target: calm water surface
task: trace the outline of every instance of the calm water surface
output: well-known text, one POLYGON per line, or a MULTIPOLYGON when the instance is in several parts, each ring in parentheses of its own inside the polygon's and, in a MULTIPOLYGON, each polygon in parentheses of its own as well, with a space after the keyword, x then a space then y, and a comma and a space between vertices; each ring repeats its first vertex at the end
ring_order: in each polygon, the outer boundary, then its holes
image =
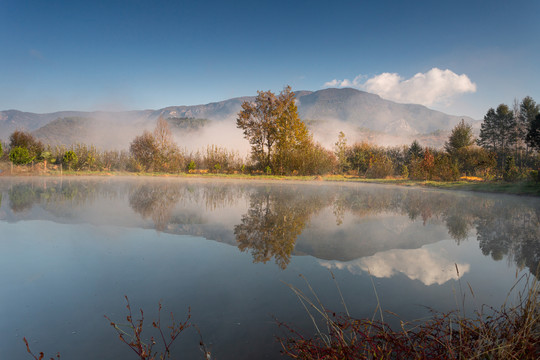
MULTIPOLYGON (((484 304, 500 307, 517 277, 537 268, 540 258, 540 200, 533 198, 393 187, 380 185, 208 180, 115 178, 1 178, 0 187, 0 357, 8 359, 28 359, 21 337, 29 338, 32 349, 52 355, 59 351, 64 359, 135 359, 103 316, 122 322, 126 316, 124 295, 128 296, 134 309, 143 308, 148 322, 155 317, 159 300, 164 304, 165 315, 171 311, 181 320, 189 309, 216 359, 282 359, 274 336, 282 333, 274 318, 287 322, 309 333, 314 331, 308 315, 286 283, 309 293, 301 273, 309 282, 326 307, 339 312, 343 310, 336 283, 340 288, 352 317, 371 317, 377 305, 375 289, 383 308, 410 320, 428 316, 430 308, 444 312, 464 305, 467 313, 484 304)), ((187 359, 201 358, 198 333, 188 330, 176 343, 172 353, 187 359)), ((388 314, 385 319, 394 324, 398 321, 388 314)))

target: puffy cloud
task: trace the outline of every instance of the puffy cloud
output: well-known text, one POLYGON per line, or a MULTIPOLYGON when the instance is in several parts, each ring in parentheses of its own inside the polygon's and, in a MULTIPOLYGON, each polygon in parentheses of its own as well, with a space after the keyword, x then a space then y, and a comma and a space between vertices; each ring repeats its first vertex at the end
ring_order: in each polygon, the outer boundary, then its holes
POLYGON ((366 77, 362 75, 359 75, 352 80, 346 79, 341 80, 335 79, 325 83, 323 87, 355 87, 360 88, 362 84, 361 81, 366 77))
MULTIPOLYGON (((397 249, 378 253, 372 256, 359 259, 348 262, 330 262, 332 261, 321 262, 321 265, 328 268, 345 269, 354 274, 358 274, 364 272, 368 272, 372 275, 379 278, 388 278, 393 276, 398 273, 402 273, 412 280, 418 280, 428 286, 434 284, 442 284, 452 279, 458 280, 454 262, 447 259, 442 253, 432 252, 425 248, 409 250, 397 249)), ((470 268, 470 264, 457 264, 461 275, 467 273, 470 268)))
POLYGON ((335 79, 326 83, 324 87, 353 87, 364 90, 371 93, 377 94, 386 99, 403 103, 414 103, 428 106, 436 104, 449 104, 452 98, 463 93, 476 92, 476 84, 472 82, 466 74, 459 75, 448 69, 444 70, 433 68, 425 73, 418 73, 409 79, 405 79, 396 73, 384 73, 372 77, 362 82, 363 76, 358 76, 352 80, 347 79, 341 80, 335 79))

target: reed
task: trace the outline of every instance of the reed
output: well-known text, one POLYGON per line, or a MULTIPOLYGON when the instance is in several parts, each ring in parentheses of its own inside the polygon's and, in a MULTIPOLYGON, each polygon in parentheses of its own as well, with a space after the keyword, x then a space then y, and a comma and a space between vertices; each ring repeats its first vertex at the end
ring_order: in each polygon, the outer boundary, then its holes
POLYGON ((279 326, 286 330, 286 335, 278 338, 282 346, 284 355, 294 359, 536 359, 540 358, 540 313, 539 300, 540 288, 537 278, 525 276, 519 279, 511 291, 521 284, 524 290, 518 293, 518 301, 516 305, 503 304, 500 309, 484 306, 471 317, 467 317, 459 310, 442 313, 434 311, 430 319, 407 322, 400 321, 400 329, 393 329, 384 319, 379 305, 381 320, 375 320, 375 313, 372 319, 357 319, 347 314, 337 314, 324 308, 312 288, 308 285, 311 295, 289 285, 298 297, 314 323, 316 331, 315 336, 307 336, 287 323, 278 322, 279 326), (321 316, 325 327, 317 325, 313 313, 321 316))

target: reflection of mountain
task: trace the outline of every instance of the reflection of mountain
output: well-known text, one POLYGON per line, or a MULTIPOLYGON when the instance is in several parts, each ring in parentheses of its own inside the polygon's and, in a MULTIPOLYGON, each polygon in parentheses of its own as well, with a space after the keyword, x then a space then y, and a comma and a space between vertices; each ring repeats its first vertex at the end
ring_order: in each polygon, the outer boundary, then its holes
POLYGON ((424 247, 419 249, 412 249, 408 250, 398 249, 380 252, 372 256, 362 258, 348 262, 340 262, 324 261, 320 264, 328 268, 346 269, 352 273, 368 272, 372 275, 379 278, 388 278, 393 276, 397 273, 402 273, 412 280, 418 280, 428 286, 434 284, 442 284, 452 279, 456 280, 458 277, 455 266, 459 266, 460 276, 468 272, 470 268, 470 264, 457 264, 447 259, 441 251, 435 252, 424 247))
MULTIPOLYGON (((169 233, 194 235, 236 246, 251 253, 255 261, 265 262, 273 258, 280 267, 286 267, 292 255, 310 255, 320 259, 346 261, 363 258, 383 264, 381 256, 389 256, 394 249, 419 249, 425 245, 451 238, 458 242, 476 234, 482 252, 496 260, 506 256, 520 266, 526 266, 534 273, 540 261, 540 205, 536 199, 508 196, 471 194, 357 184, 343 185, 311 184, 303 183, 273 184, 254 182, 212 181, 172 179, 124 179, 96 178, 84 179, 35 178, 22 181, 0 179, 0 192, 4 200, 1 204, 0 219, 7 221, 41 219, 64 223, 83 223, 151 228, 169 233)), ((396 267, 394 271, 407 272, 396 267)))

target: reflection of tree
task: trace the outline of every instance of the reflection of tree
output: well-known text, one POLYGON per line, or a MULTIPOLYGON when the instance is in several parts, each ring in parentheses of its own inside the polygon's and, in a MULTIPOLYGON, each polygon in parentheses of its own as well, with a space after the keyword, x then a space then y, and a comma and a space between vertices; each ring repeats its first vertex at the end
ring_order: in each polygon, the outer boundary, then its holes
POLYGON ((72 210, 99 199, 124 199, 128 195, 129 203, 135 212, 154 221, 157 230, 165 230, 170 223, 169 231, 198 235, 231 243, 235 240, 240 250, 252 252, 255 262, 266 262, 273 258, 280 267, 286 268, 297 239, 313 215, 325 206, 335 213, 337 226, 347 226, 350 217, 359 218, 388 214, 400 214, 425 224, 445 224, 450 237, 459 242, 476 232, 480 248, 484 254, 497 260, 505 257, 535 274, 540 260, 540 203, 535 199, 493 195, 483 196, 469 193, 436 191, 378 186, 299 186, 292 184, 264 187, 225 182, 186 182, 161 180, 141 182, 95 179, 27 179, 14 185, 4 182, 0 191, 8 195, 3 200, 8 203, 13 213, 26 212, 36 205, 62 219, 78 215, 72 210), (234 227, 234 233, 226 226, 213 226, 206 213, 235 206, 248 193, 250 197, 250 208, 243 216, 240 224, 234 227))
POLYGON ((11 186, 8 191, 11 210, 15 213, 29 210, 35 205, 39 205, 59 216, 64 216, 69 217, 71 212, 70 208, 83 205, 109 192, 108 189, 100 193, 100 188, 98 183, 90 181, 63 181, 52 180, 40 182, 24 182, 11 186))
POLYGON ((10 201, 10 207, 13 212, 22 212, 31 209, 34 204, 39 201, 39 188, 37 193, 34 188, 30 186, 23 184, 19 184, 11 187, 8 192, 10 201))
POLYGON ((242 217, 241 224, 235 226, 234 230, 239 250, 244 251, 250 250, 253 257, 254 262, 261 262, 265 263, 273 257, 280 268, 285 269, 290 261, 290 257, 294 247, 296 239, 302 232, 312 215, 323 207, 330 204, 321 193, 303 192, 296 188, 287 187, 271 188, 261 189, 250 195, 250 207, 247 213, 242 217))
POLYGON ((451 237, 459 243, 468 237, 470 230, 475 229, 481 250, 486 255, 491 255, 493 259, 499 260, 506 256, 520 267, 527 266, 531 272, 536 274, 540 261, 540 207, 537 202, 518 201, 511 197, 488 197, 465 195, 461 193, 449 193, 437 191, 426 191, 395 189, 360 191, 356 189, 342 190, 334 203, 334 211, 339 226, 344 212, 349 212, 359 217, 363 217, 384 212, 400 212, 407 215, 412 220, 421 219, 424 225, 432 219, 437 219, 445 224, 451 237))
POLYGON ((203 204, 206 211, 213 211, 219 208, 223 208, 230 207, 237 203, 238 199, 242 197, 245 190, 241 187, 228 184, 201 184, 170 182, 149 182, 138 185, 130 190, 129 203, 132 209, 144 218, 152 218, 157 230, 164 231, 169 224, 177 224, 186 225, 203 222, 200 215, 192 213, 194 210, 199 209, 203 204), (190 209, 181 211, 174 211, 177 204, 181 204, 190 209))
POLYGON ((520 267, 526 266, 534 274, 536 274, 540 263, 540 208, 532 208, 518 204, 510 206, 497 202, 493 206, 488 213, 478 219, 476 225, 479 245, 484 255, 489 255, 496 260, 501 260, 505 254, 516 263, 520 267))
POLYGON ((157 230, 162 231, 165 229, 171 217, 175 204, 180 200, 180 188, 171 184, 165 183, 161 183, 157 184, 144 184, 136 188, 129 196, 129 203, 132 209, 146 218, 150 217, 153 221, 157 230))

